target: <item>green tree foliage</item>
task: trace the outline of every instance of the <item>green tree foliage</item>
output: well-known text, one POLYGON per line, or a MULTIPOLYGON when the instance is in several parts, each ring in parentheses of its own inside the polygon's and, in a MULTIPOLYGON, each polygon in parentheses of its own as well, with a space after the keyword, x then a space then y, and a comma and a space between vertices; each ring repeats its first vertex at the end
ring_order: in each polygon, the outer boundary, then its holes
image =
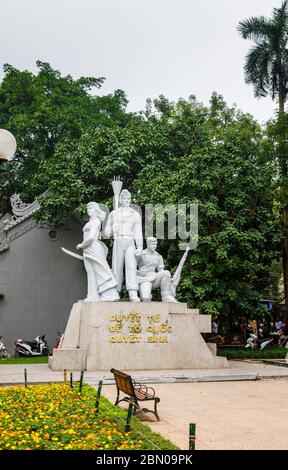
MULTIPOLYGON (((51 191, 42 200, 42 208, 39 217, 45 220, 64 218, 72 210, 82 215, 88 200, 112 204, 112 190, 109 183, 115 175, 122 175, 124 186, 133 191, 134 202, 143 205, 147 203, 199 204, 199 240, 197 249, 189 254, 178 293, 180 299, 200 308, 205 313, 225 316, 264 313, 259 306, 260 290, 265 287, 271 260, 277 247, 277 238, 274 233, 273 222, 273 206, 274 182, 271 178, 272 164, 265 157, 263 131, 253 118, 234 109, 228 108, 222 98, 213 94, 209 108, 198 104, 193 96, 188 101, 182 100, 175 104, 162 97, 148 104, 145 111, 130 118, 125 127, 114 126, 94 128, 83 133, 77 143, 65 141, 58 145, 53 157, 42 162, 39 173, 33 177, 35 189, 39 181, 51 191)), ((178 246, 178 240, 164 240, 159 243, 159 249, 164 255, 168 268, 173 270, 179 261, 182 254, 178 246)))
MULTIPOLYGON (((199 240, 197 248, 189 254, 178 293, 179 299, 201 309, 203 313, 225 316, 262 313, 259 307, 259 293, 268 284, 270 262, 278 248, 279 230, 275 230, 275 197, 278 182, 273 157, 273 139, 263 131, 252 117, 227 106, 222 98, 214 93, 208 107, 198 104, 194 96, 171 104, 163 95, 153 102, 149 100, 144 111, 137 114, 128 114, 125 109, 127 102, 124 92, 118 90, 107 96, 92 95, 92 88, 99 88, 104 79, 84 78, 75 81, 69 76, 63 77, 47 64, 38 62, 39 72, 35 74, 5 66, 5 76, 0 86, 0 126, 9 130, 15 135, 18 145, 16 158, 5 165, 4 171, 0 173, 0 213, 8 206, 9 196, 17 190, 24 199, 31 201, 40 196, 41 209, 37 215, 39 219, 49 221, 62 220, 72 212, 83 215, 86 203, 91 200, 112 205, 112 189, 110 185, 114 175, 121 175, 125 186, 133 192, 134 202, 143 205, 148 203, 199 204, 199 240), (48 189, 48 194, 41 196, 48 189)), ((164 256, 168 269, 174 270, 182 255, 178 245, 179 240, 161 240, 158 249, 164 256)))
MULTIPOLYGON (((145 167, 135 182, 135 187, 140 193, 141 202, 183 203, 188 204, 195 203, 199 204, 199 240, 197 249, 190 254, 184 270, 185 274, 179 290, 181 300, 189 299, 191 305, 197 305, 203 312, 218 315, 248 314, 253 315, 263 312, 259 306, 259 293, 265 284, 273 251, 277 249, 277 239, 273 232, 271 166, 265 159, 261 151, 263 135, 261 129, 251 116, 243 114, 227 107, 220 96, 212 95, 210 110, 191 102, 180 101, 175 107, 169 122, 174 144, 170 160, 160 172, 155 166, 145 167)), ((163 246, 170 266, 174 266, 180 255, 177 244, 164 242, 163 246)))
POLYGON ((85 77, 75 80, 70 76, 62 76, 48 64, 37 61, 38 73, 34 74, 28 71, 21 71, 9 65, 4 66, 4 78, 0 85, 0 128, 8 129, 15 135, 17 142, 17 153, 13 163, 7 164, 0 176, 0 213, 7 209, 10 194, 15 191, 21 192, 23 197, 30 200, 46 189, 45 184, 41 185, 39 181, 37 188, 31 185, 31 177, 36 174, 42 163, 54 158, 56 146, 66 140, 73 145, 87 129, 104 126, 121 126, 127 121, 128 115, 125 111, 127 103, 126 97, 123 91, 117 90, 111 95, 102 96, 92 95, 91 90, 99 89, 104 82, 104 78, 93 78, 85 77))
POLYGON ((284 0, 280 8, 274 8, 272 18, 258 17, 249 18, 239 23, 238 29, 243 38, 252 40, 255 44, 250 50, 247 56, 244 69, 246 82, 253 85, 256 98, 269 95, 274 99, 278 98, 279 110, 277 121, 270 126, 270 135, 274 134, 272 144, 274 157, 278 164, 278 175, 280 175, 279 189, 278 194, 282 220, 282 254, 286 315, 286 326, 288 326, 288 205, 287 201, 288 187, 287 183, 288 179, 287 136, 287 118, 285 114, 285 103, 287 91, 288 73, 288 50, 287 46, 288 36, 288 0, 284 0))

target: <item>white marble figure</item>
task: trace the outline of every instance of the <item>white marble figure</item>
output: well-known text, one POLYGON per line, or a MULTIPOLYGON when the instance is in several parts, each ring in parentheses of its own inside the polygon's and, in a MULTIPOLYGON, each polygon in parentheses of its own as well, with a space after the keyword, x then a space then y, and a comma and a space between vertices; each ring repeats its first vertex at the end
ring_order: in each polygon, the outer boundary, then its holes
POLYGON ((122 288, 124 265, 125 267, 125 276, 126 288, 129 293, 129 300, 135 302, 139 302, 138 292, 137 271, 137 258, 142 254, 143 247, 142 224, 140 214, 130 207, 131 201, 131 195, 129 191, 124 189, 120 195, 120 200, 121 206, 110 213, 105 230, 105 235, 109 237, 113 236, 114 240, 113 246, 112 269, 117 282, 117 289, 120 294, 122 288))
POLYGON ((143 251, 142 255, 138 262, 138 267, 137 278, 140 290, 140 296, 142 301, 152 301, 152 289, 159 288, 160 286, 162 302, 177 302, 174 296, 175 290, 172 285, 171 275, 170 272, 164 269, 164 264, 163 257, 156 251, 157 245, 157 239, 153 237, 148 237, 146 241, 147 243, 147 249, 143 251))
POLYGON ((105 244, 99 240, 101 228, 101 223, 105 217, 105 212, 100 209, 97 203, 93 202, 87 203, 87 212, 90 218, 90 219, 83 229, 83 242, 77 245, 77 249, 82 249, 85 268, 87 273, 88 289, 86 301, 116 301, 120 299, 116 288, 116 282, 112 272, 109 266, 106 258, 108 250, 105 244))

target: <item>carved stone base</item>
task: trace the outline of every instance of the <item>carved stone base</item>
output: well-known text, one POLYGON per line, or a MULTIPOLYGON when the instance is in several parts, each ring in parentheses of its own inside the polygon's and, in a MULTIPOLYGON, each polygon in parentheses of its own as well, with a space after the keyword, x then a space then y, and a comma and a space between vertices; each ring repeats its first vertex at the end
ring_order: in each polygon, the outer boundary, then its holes
POLYGON ((49 358, 49 367, 54 370, 78 370, 85 367, 89 371, 108 370, 112 368, 123 370, 135 370, 208 369, 228 367, 227 358, 215 357, 201 335, 201 332, 210 332, 211 318, 205 315, 200 315, 198 310, 188 309, 186 304, 181 303, 145 302, 140 303, 124 302, 79 302, 74 304, 69 318, 61 348, 53 351, 53 357, 49 358))
POLYGON ((49 367, 54 370, 63 370, 65 369, 70 371, 77 370, 77 371, 81 370, 85 370, 86 366, 86 356, 87 354, 86 349, 70 349, 53 349, 53 356, 49 358, 49 367))

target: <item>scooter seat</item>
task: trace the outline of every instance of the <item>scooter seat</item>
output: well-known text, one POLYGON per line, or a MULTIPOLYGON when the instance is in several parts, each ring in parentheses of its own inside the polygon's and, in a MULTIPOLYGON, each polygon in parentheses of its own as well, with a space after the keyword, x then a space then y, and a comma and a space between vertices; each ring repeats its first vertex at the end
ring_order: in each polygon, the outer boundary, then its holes
POLYGON ((37 347, 38 343, 35 341, 24 341, 24 343, 25 343, 33 348, 37 347))

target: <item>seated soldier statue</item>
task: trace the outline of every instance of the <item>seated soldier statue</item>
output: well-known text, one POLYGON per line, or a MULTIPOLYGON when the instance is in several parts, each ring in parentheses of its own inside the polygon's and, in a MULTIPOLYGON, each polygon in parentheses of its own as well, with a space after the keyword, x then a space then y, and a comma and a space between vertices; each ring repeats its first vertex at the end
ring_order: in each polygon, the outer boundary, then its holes
POLYGON ((178 302, 175 298, 175 289, 173 288, 171 276, 170 272, 164 269, 164 264, 163 257, 156 251, 157 245, 157 239, 153 237, 148 237, 146 241, 147 243, 147 249, 144 250, 138 260, 137 280, 139 284, 140 297, 142 301, 152 301, 152 289, 160 288, 161 292, 162 302, 178 302))

